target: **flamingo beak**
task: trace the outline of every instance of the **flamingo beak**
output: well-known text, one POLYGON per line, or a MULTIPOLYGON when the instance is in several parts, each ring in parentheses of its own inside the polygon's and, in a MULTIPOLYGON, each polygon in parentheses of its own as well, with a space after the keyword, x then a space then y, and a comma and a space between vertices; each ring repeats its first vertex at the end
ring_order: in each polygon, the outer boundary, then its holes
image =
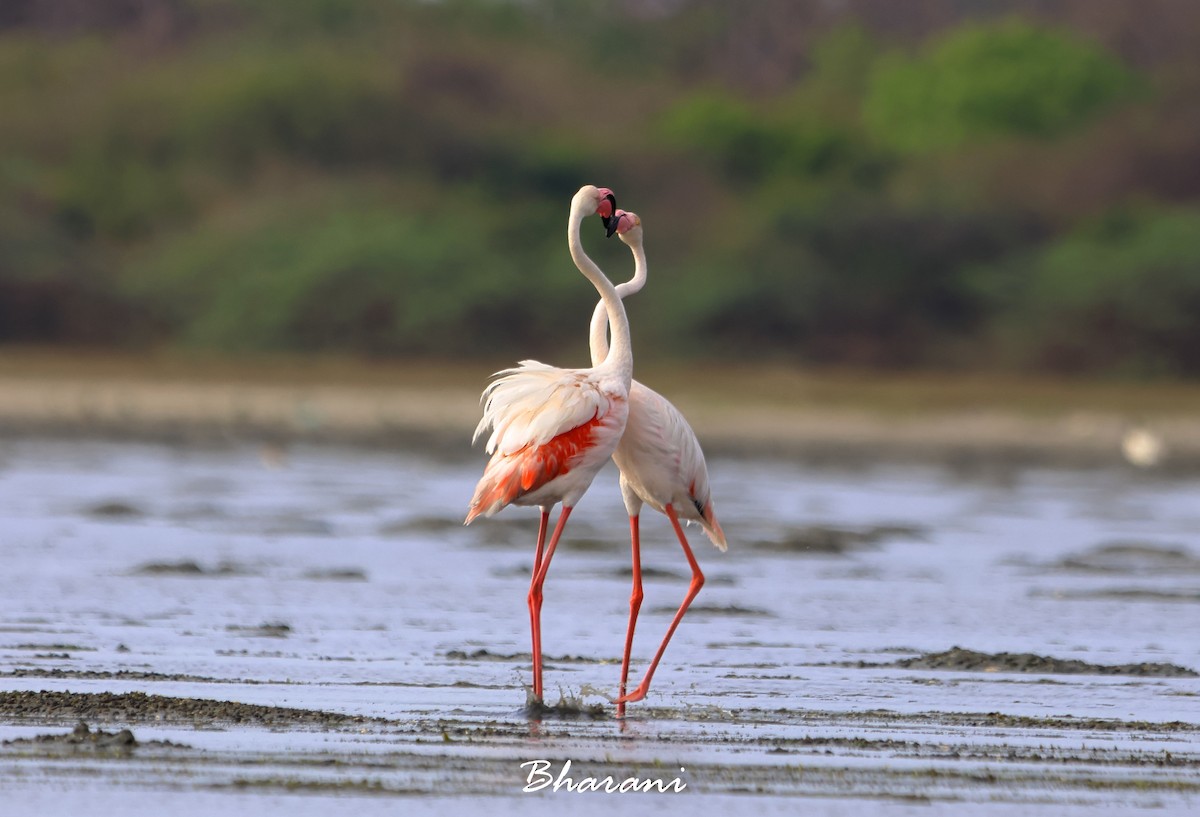
POLYGON ((608 201, 610 206, 609 215, 600 217, 606 232, 606 237, 610 237, 615 233, 618 224, 618 220, 615 215, 617 208, 615 196, 610 193, 604 198, 608 201))

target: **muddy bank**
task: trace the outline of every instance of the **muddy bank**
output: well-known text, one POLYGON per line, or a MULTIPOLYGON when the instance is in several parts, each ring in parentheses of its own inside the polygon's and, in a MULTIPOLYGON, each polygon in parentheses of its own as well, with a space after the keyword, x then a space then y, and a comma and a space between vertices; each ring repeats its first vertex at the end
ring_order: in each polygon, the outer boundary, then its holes
POLYGON ((1014 673, 1112 675, 1137 677, 1190 678, 1200 677, 1200 673, 1182 666, 1166 663, 1146 663, 1111 665, 1095 664, 1073 659, 1061 659, 1028 653, 1012 653, 1004 652, 992 654, 956 647, 948 650, 885 663, 857 662, 853 665, 863 668, 884 667, 909 669, 965 671, 970 672, 1010 672, 1014 673))
MULTIPOLYGON (((23 667, 0 673, 0 678, 33 678, 56 679, 176 682, 199 683, 229 683, 226 679, 180 673, 164 673, 125 669, 113 671, 97 670, 75 670, 60 668, 29 668, 23 667)), ((253 680, 240 680, 236 683, 250 684, 261 683, 253 680)))
POLYGON ((221 723, 266 726, 339 727, 365 723, 372 719, 363 717, 323 711, 259 705, 195 698, 177 698, 139 693, 80 693, 49 691, 0 691, 0 719, 11 722, 53 723, 57 722, 100 721, 108 723, 221 723))
POLYGON ((204 566, 193 560, 184 560, 177 562, 152 562, 143 564, 131 570, 130 575, 151 576, 210 577, 229 577, 258 575, 256 570, 234 562, 224 561, 220 562, 214 566, 204 566))
POLYGON ((820 555, 838 555, 880 546, 890 541, 926 541, 929 537, 929 531, 920 525, 895 523, 859 526, 835 526, 814 524, 787 528, 779 538, 758 540, 747 543, 749 547, 775 552, 820 555))
MULTIPOLYGON (((1200 792, 1200 754, 1195 749, 1200 724, 1062 716, 1025 716, 995 712, 901 712, 885 709, 841 711, 757 707, 633 707, 626 723, 615 720, 610 708, 567 695, 555 706, 529 700, 524 708, 501 713, 442 708, 398 719, 360 717, 308 710, 156 696, 38 692, 0 695, 0 724, 67 725, 79 710, 92 714, 73 728, 0 740, 0 785, 19 783, 67 757, 75 765, 58 771, 55 779, 116 787, 122 792, 166 791, 178 794, 175 813, 190 814, 183 802, 202 791, 277 794, 428 798, 453 810, 443 798, 488 797, 491 808, 526 813, 525 793, 532 763, 594 797, 587 781, 680 780, 688 794, 786 799, 789 809, 821 814, 821 803, 859 797, 951 805, 961 814, 975 814, 975 803, 1187 806, 1200 792)), ((579 800, 585 810, 611 801, 579 800)))
MULTIPOLYGON (((458 661, 483 661, 516 662, 528 665, 533 660, 530 652, 496 653, 485 648, 479 648, 469 652, 456 649, 444 653, 447 659, 458 661)), ((572 655, 543 655, 543 662, 559 664, 569 663, 598 664, 611 663, 613 659, 572 655)))
POLYGON ((0 747, 9 748, 25 754, 35 754, 45 756, 86 754, 109 757, 131 757, 135 748, 152 749, 187 749, 186 745, 170 741, 159 740, 139 741, 131 730, 125 729, 110 732, 99 728, 92 729, 85 721, 80 721, 70 732, 41 734, 27 738, 16 738, 0 742, 0 747))
MULTIPOLYGON (((1200 469, 1200 410, 1200 393, 1185 384, 1122 389, 1101 384, 1014 383, 1009 390, 977 378, 826 377, 780 372, 705 371, 702 377, 668 370, 648 374, 683 410, 711 453, 801 456, 817 462, 900 460, 941 462, 963 467, 992 463, 1094 466, 1139 464, 1159 470, 1193 472, 1200 469), (1152 462, 1127 437, 1134 430, 1144 431, 1155 441, 1152 462)), ((260 440, 264 462, 286 462, 286 445, 296 441, 405 445, 471 457, 470 433, 479 419, 479 396, 489 367, 348 368, 290 367, 219 366, 215 369, 166 368, 130 361, 88 371, 84 365, 33 360, 0 368, 0 434, 80 435, 175 441, 260 440)), ((106 509, 114 515, 139 510, 134 507, 106 509)))
POLYGON ((1100 544, 1079 553, 1071 554, 1051 564, 1054 569, 1084 573, 1134 575, 1155 575, 1200 574, 1200 559, 1185 545, 1174 543, 1165 544, 1147 541, 1114 541, 1100 544))
MULTIPOLYGON (((438 739, 477 740, 527 735, 541 718, 610 721, 620 726, 611 706, 596 701, 597 691, 585 687, 580 693, 561 692, 557 702, 537 701, 526 688, 524 706, 511 708, 499 719, 478 720, 446 711, 412 719, 396 719, 278 706, 259 705, 199 698, 162 696, 142 693, 81 693, 50 691, 0 692, 0 722, 39 725, 86 723, 163 725, 170 724, 191 727, 229 726, 334 730, 364 727, 373 730, 401 727, 417 737, 425 733, 438 739)), ((925 728, 1024 729, 1039 731, 1068 731, 1190 733, 1200 735, 1200 724, 1183 721, 1147 721, 1089 717, 1017 715, 999 712, 903 712, 886 709, 866 709, 859 711, 806 710, 789 707, 724 709, 700 706, 679 709, 631 704, 625 721, 631 724, 660 724, 664 730, 658 739, 672 741, 671 730, 681 724, 712 723, 758 731, 763 725, 796 726, 811 730, 829 726, 840 728, 921 730, 925 728)), ((777 734, 753 739, 775 745, 788 742, 777 734)), ((806 736, 798 742, 813 745, 823 742, 806 736)), ((689 731, 687 741, 703 740, 702 736, 689 731)))

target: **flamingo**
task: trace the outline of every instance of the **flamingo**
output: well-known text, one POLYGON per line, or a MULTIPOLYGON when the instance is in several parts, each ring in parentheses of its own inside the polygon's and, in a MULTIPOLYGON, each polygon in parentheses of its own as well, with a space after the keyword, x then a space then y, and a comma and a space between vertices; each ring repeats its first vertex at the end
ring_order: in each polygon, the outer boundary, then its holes
MULTIPOLYGON (((721 552, 727 549, 726 537, 715 515, 704 456, 696 435, 680 411, 663 396, 633 379, 630 386, 628 419, 625 431, 612 456, 620 471, 620 489, 629 516, 632 556, 633 582, 617 703, 619 717, 624 714, 626 703, 644 699, 654 673, 676 628, 705 581, 679 521, 697 521, 710 540, 721 552), (641 578, 639 516, 644 503, 668 516, 692 571, 691 583, 641 683, 634 691, 626 694, 631 648, 638 614, 643 597, 641 578)), ((618 210, 614 216, 615 230, 621 240, 630 247, 635 259, 635 277, 615 287, 621 299, 641 290, 647 279, 647 267, 641 222, 637 214, 618 210)), ((590 328, 590 351, 594 365, 605 359, 609 352, 606 336, 608 307, 602 300, 595 309, 590 328)))
POLYGON ((472 439, 477 440, 490 428, 491 434, 485 447, 490 459, 475 490, 464 524, 469 524, 479 516, 491 516, 510 504, 540 507, 541 515, 528 601, 532 642, 533 692, 539 702, 542 697, 541 613, 544 579, 570 513, 614 451, 626 425, 633 362, 629 326, 624 307, 612 283, 582 249, 580 227, 587 215, 599 214, 610 234, 616 205, 611 189, 585 185, 573 196, 568 223, 568 243, 574 263, 598 291, 613 329, 612 353, 590 368, 559 368, 531 360, 521 361, 516 367, 497 372, 482 394, 483 415, 472 439), (547 546, 546 536, 551 508, 560 502, 563 507, 547 546))

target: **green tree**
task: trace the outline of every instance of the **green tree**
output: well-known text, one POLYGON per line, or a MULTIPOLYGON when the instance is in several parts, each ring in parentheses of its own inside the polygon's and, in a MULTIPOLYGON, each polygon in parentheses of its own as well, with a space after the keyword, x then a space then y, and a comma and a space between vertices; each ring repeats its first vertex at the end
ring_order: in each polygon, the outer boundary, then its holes
POLYGON ((1037 27, 1017 20, 1000 24, 956 28, 912 58, 896 53, 880 60, 873 74, 863 108, 865 122, 873 135, 882 143, 907 151, 926 151, 952 147, 981 138, 1016 135, 1034 137, 1053 136, 1083 124, 1131 92, 1137 85, 1135 75, 1112 55, 1073 34, 1037 27))
POLYGON ((1025 362, 1039 367, 1068 371, 1123 371, 1137 374, 1200 373, 1200 254, 1200 210, 1189 208, 1169 211, 1118 212, 1059 239, 1024 263, 1004 265, 1013 300, 1000 319, 1003 333, 1025 362))

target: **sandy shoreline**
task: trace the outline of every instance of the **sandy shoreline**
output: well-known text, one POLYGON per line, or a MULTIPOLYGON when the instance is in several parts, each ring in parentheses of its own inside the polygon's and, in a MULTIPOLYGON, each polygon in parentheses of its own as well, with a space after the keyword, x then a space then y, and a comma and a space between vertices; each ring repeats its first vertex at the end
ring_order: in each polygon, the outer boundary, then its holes
MULTIPOLYGON (((304 441, 362 444, 427 443, 447 452, 471 456, 470 437, 479 416, 478 393, 482 376, 420 376, 376 383, 280 378, 140 375, 101 369, 93 373, 0 371, 0 435, 95 436, 138 439, 304 441)), ((1132 428, 1145 428, 1161 443, 1163 453, 1156 468, 1188 472, 1200 469, 1200 416, 1185 402, 1174 411, 1168 398, 1151 412, 1102 405, 1087 407, 1087 394, 1075 405, 1060 399, 1057 405, 1027 409, 1019 405, 985 405, 982 401, 922 400, 921 384, 915 385, 916 407, 897 406, 868 393, 857 401, 853 393, 835 402, 814 400, 784 388, 751 394, 734 383, 727 389, 688 389, 686 382, 668 393, 689 418, 708 451, 715 454, 779 455, 820 459, 936 461, 963 465, 997 463, 1093 467, 1127 465, 1121 442, 1132 428)))

